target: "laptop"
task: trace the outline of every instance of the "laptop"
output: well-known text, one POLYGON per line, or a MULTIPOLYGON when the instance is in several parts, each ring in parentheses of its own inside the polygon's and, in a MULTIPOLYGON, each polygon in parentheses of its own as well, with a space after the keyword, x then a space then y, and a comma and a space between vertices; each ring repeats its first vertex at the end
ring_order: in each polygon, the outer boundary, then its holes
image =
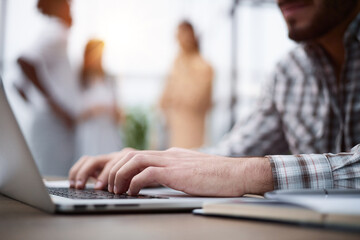
POLYGON ((117 195, 104 191, 98 190, 94 190, 93 186, 89 185, 83 190, 70 189, 68 181, 63 181, 45 182, 42 178, 13 113, 6 95, 4 86, 0 77, 0 193, 9 197, 50 213, 104 212, 121 212, 174 211, 181 211, 190 210, 201 207, 204 202, 211 201, 220 201, 229 200, 235 198, 210 198, 192 197, 184 193, 167 188, 151 188, 141 190, 138 196, 129 196, 125 194, 117 195))

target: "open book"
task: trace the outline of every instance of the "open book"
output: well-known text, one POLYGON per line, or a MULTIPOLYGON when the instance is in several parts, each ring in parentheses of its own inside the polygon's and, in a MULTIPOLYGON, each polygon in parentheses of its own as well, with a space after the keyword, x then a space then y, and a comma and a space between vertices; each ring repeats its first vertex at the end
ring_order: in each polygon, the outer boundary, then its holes
POLYGON ((325 194, 323 190, 313 191, 309 190, 285 191, 275 191, 265 195, 266 199, 246 198, 229 202, 205 203, 202 209, 193 211, 195 214, 230 217, 258 219, 285 222, 322 225, 327 226, 336 226, 360 228, 360 190, 341 191, 333 191, 332 189, 333 194, 325 194))

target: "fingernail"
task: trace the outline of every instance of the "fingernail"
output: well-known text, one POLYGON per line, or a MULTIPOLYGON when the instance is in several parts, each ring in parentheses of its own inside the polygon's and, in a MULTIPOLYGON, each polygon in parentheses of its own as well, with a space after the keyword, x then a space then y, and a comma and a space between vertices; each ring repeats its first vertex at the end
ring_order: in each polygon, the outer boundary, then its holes
POLYGON ((118 191, 116 186, 114 186, 114 193, 117 194, 118 194, 118 191))
POLYGON ((79 188, 83 186, 83 182, 81 180, 77 180, 76 183, 76 188, 79 188))
POLYGON ((71 188, 75 187, 75 181, 71 180, 70 181, 70 187, 73 187, 71 188))
POLYGON ((111 185, 108 185, 108 191, 111 192, 112 192, 112 189, 111 185))
POLYGON ((103 183, 102 182, 98 180, 95 185, 95 189, 101 189, 103 185, 103 183))

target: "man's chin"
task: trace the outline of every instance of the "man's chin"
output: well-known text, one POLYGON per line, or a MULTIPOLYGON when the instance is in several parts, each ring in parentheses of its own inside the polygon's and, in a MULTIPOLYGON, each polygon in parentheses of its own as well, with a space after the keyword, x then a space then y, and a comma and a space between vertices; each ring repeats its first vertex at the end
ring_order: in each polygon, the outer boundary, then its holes
POLYGON ((288 36, 289 38, 290 39, 298 43, 307 41, 311 40, 311 38, 307 37, 302 34, 294 33, 289 32, 288 36))
POLYGON ((290 29, 288 35, 288 37, 292 40, 296 42, 302 42, 311 41, 319 38, 325 35, 328 32, 314 31, 316 30, 306 29, 302 30, 300 29, 294 30, 290 29))

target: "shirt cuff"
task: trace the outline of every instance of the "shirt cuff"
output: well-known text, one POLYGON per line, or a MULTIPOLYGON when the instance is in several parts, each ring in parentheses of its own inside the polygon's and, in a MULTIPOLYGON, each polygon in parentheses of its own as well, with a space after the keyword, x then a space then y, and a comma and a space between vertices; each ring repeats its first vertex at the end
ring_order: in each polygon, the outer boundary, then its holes
POLYGON ((319 189, 333 188, 333 180, 332 169, 328 160, 326 156, 321 154, 305 154, 301 155, 278 155, 266 156, 270 161, 273 175, 274 183, 274 189, 302 189, 306 188, 319 189))

